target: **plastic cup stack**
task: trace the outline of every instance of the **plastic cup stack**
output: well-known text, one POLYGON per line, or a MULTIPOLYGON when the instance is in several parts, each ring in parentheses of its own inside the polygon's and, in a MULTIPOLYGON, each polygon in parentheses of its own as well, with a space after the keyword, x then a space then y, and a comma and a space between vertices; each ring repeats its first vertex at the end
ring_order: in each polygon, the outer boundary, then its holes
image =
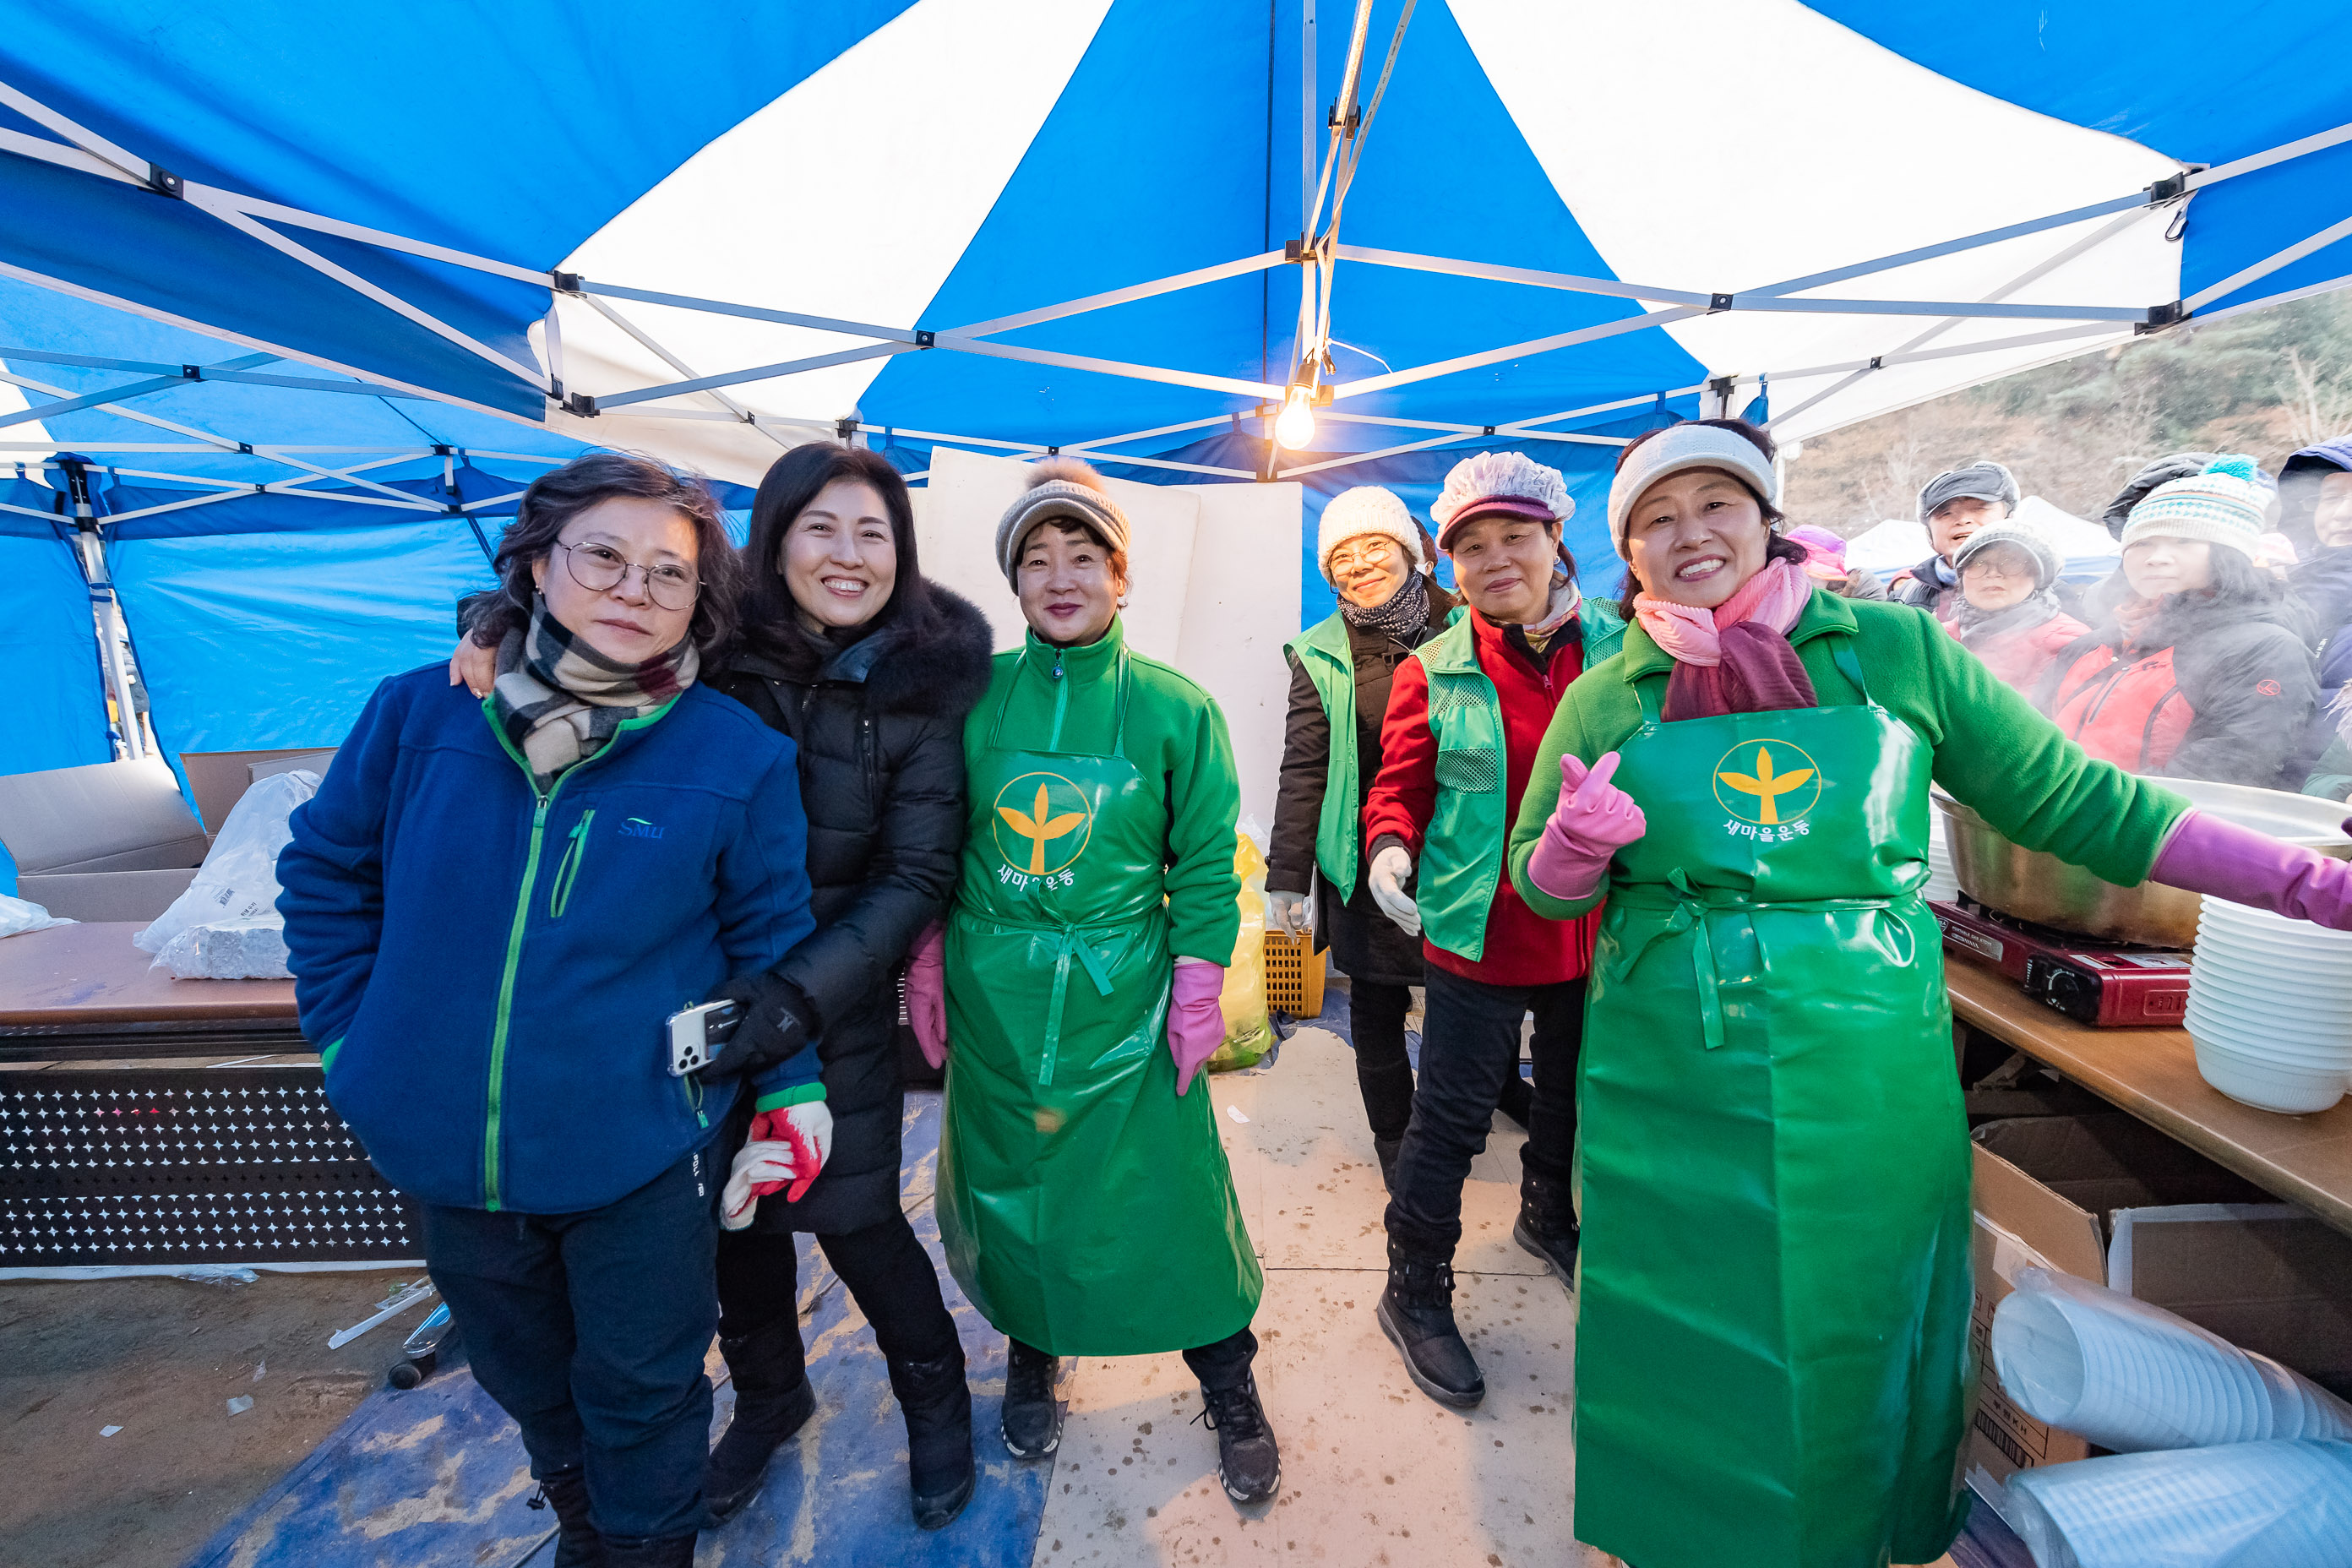
POLYGON ((2160 1308, 2053 1270, 2028 1268, 1996 1311, 1990 1346, 2001 1385, 2020 1406, 2037 1418, 2120 1453, 2254 1443, 2275 1439, 2352 1439, 2352 1406, 2268 1358, 2254 1355, 2160 1308))
POLYGON ((2242 1103, 2282 1113, 2305 1114, 2328 1110, 2342 1097, 2352 1076, 2352 935, 2208 896, 2204 899, 2192 961, 2186 1019, 2201 1077, 2216 1089, 2242 1103))
POLYGON ((2352 1539, 2352 1443, 2264 1441, 2214 1447, 2118 1455, 2021 1471, 2007 1482, 2008 1516, 2041 1568, 2343 1568, 2352 1539))

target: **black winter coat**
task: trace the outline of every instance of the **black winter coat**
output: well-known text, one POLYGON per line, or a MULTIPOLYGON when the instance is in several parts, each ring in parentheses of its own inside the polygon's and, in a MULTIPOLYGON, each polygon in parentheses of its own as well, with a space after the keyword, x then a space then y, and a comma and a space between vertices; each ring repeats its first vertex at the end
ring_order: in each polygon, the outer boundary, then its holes
POLYGON ((2200 593, 2175 595, 2132 639, 2113 625, 2077 639, 2056 656, 2035 701, 2074 739, 2121 767, 2151 774, 2295 790, 2304 780, 2286 776, 2297 764, 2318 695, 2314 659, 2300 633, 2301 617, 2275 589, 2246 595, 2200 593), (2179 733, 2178 744, 2159 764, 2148 765, 2146 748, 2168 732, 2179 733))
POLYGON ((796 1205, 775 1195, 759 1205, 756 1229, 838 1235, 884 1222, 898 1210, 903 1094, 898 1049, 899 977, 912 941, 946 910, 957 882, 966 819, 962 721, 987 686, 992 637, 986 618, 969 602, 932 584, 943 625, 935 636, 911 644, 904 629, 891 625, 822 659, 790 659, 738 651, 709 682, 797 742, 816 930, 772 969, 805 998, 835 1126, 834 1149, 821 1175, 796 1205))

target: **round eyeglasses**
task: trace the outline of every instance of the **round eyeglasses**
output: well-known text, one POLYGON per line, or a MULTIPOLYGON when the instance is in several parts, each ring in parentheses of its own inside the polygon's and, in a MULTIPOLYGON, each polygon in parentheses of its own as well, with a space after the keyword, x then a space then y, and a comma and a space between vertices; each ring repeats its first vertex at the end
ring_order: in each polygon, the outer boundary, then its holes
POLYGON ((645 566, 631 563, 610 547, 600 544, 572 544, 558 542, 553 547, 565 552, 568 574, 583 588, 598 593, 608 592, 622 584, 633 570, 642 574, 648 597, 656 605, 666 609, 681 610, 693 606, 698 591, 698 577, 685 566, 670 563, 645 566))

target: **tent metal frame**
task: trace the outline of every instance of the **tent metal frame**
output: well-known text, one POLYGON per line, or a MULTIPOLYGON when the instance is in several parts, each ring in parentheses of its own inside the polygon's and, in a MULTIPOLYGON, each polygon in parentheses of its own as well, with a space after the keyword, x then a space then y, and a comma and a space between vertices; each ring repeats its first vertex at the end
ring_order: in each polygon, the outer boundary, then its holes
MULTIPOLYGON (((642 289, 498 260, 180 178, 2 81, 0 100, 61 140, 0 129, 0 150, 175 197, 530 384, 578 416, 699 393, 721 404, 715 416, 757 426, 761 416, 720 390, 895 353, 944 350, 1243 396, 1260 405, 1289 386, 998 342, 996 335, 1289 264, 1302 268, 1298 363, 1320 359, 1328 338, 1330 287, 1339 262, 1404 268, 1663 305, 1666 308, 1318 388, 1318 400, 1350 398, 1727 310, 1935 317, 1937 324, 1896 350, 1843 369, 1843 380, 1797 406, 1806 408, 1885 365, 2039 342, 2161 330, 2352 234, 2352 216, 2330 225, 2184 299, 2147 307, 2017 303, 2001 297, 2112 236, 2120 225, 2105 226, 1981 301, 1815 297, 1810 290, 2100 217, 2137 217, 2221 182, 2352 142, 2352 122, 2207 169, 2188 168, 2139 192, 1754 289, 1706 293, 1339 244, 1336 230, 1357 140, 1370 122, 1354 112, 1370 5, 1358 0, 1341 100, 1336 100, 1319 175, 1309 189, 1302 162, 1303 237, 1285 248, 942 331, 896 327, 642 289), (524 365, 291 238, 272 225, 302 229, 580 297, 684 378, 591 397, 564 389, 556 310, 547 312, 546 368, 524 365), (605 303, 610 299, 777 322, 869 340, 858 348, 702 375, 605 303), (1969 319, 2077 323, 2053 331, 1928 350, 1928 342, 1969 319), (1332 220, 1316 234, 1328 195, 1332 220)), ((353 384, 319 384, 319 389, 427 398, 530 423, 533 421, 428 387, 415 386, 0 262, 0 274, 353 378, 353 384)), ((1831 367, 1762 370, 1706 383, 1719 406, 1729 398, 1717 385, 1825 374, 1831 367)), ((1087 450, 1113 462, 1144 461, 1104 449, 1137 435, 1048 447, 1001 442, 1017 451, 1087 450)), ((1566 440, 1577 433, 1539 429, 1565 416, 1463 430, 1566 440)), ((1305 54, 1303 148, 1313 149, 1313 51, 1305 54)), ((156 366, 153 384, 113 389, 106 404, 179 384, 156 366)), ((116 412, 240 450, 241 444, 118 407, 116 412)), ((250 376, 249 363, 228 363, 212 379, 250 376)), ((643 407, 644 416, 688 417, 701 411, 643 407)), ((2350 276, 2279 298, 2300 297, 2352 282, 2350 276)), ((2230 314, 2278 300, 2262 299, 2227 307, 2230 314)), ((1310 44, 1315 26, 1311 4, 1302 23, 1310 44)), ((284 451, 251 446, 258 457, 284 451)))

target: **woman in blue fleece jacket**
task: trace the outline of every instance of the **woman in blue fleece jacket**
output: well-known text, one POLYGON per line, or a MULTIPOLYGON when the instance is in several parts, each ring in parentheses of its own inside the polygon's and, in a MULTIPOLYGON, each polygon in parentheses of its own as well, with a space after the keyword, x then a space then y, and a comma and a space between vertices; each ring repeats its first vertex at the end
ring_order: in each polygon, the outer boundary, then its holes
MULTIPOLYGON (((496 559, 504 590, 530 616, 501 646, 492 696, 478 704, 436 665, 387 679, 372 698, 316 797, 296 813, 279 867, 287 938, 305 1036, 320 1045, 329 1095, 389 1182, 421 1201, 426 1260, 465 1336, 476 1378, 514 1418, 562 1527, 557 1564, 683 1564, 691 1561, 712 1401, 702 1363, 715 1329, 715 1215, 727 1164, 711 1148, 736 1098, 736 1081, 670 1077, 664 1020, 739 975, 768 968, 813 930, 795 747, 734 701, 694 683, 699 661, 730 630, 738 569, 709 490, 645 458, 595 454, 541 477, 527 492, 496 559)), ((779 1062, 721 1060, 752 1077, 761 1108, 788 1108, 805 1175, 814 1177, 831 1139, 814 1046, 779 1062)))

